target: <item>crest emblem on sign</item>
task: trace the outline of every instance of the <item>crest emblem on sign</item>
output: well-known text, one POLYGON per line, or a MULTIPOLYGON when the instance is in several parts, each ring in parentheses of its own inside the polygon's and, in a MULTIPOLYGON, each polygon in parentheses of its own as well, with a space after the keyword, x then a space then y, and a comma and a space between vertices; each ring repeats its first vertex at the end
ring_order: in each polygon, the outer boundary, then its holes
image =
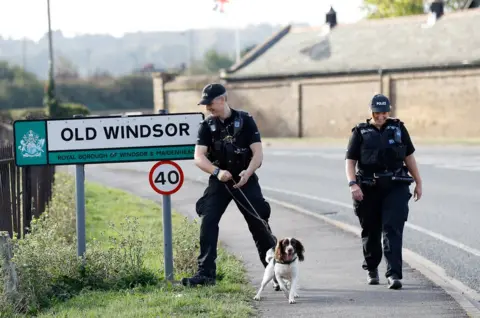
POLYGON ((31 130, 29 130, 23 137, 20 143, 22 145, 18 146, 19 151, 20 150, 23 157, 41 157, 43 152, 44 152, 43 147, 45 143, 45 139, 38 137, 40 136, 31 130))

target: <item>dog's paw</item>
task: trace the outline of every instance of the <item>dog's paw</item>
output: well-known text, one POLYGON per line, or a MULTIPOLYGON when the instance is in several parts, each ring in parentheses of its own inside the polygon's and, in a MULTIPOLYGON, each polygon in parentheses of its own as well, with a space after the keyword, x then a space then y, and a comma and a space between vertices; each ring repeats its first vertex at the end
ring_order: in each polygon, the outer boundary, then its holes
POLYGON ((296 300, 294 299, 289 299, 289 303, 291 304, 295 304, 296 302, 296 300))
POLYGON ((258 295, 256 295, 256 297, 255 295, 253 299, 257 301, 258 301, 262 298, 258 295))

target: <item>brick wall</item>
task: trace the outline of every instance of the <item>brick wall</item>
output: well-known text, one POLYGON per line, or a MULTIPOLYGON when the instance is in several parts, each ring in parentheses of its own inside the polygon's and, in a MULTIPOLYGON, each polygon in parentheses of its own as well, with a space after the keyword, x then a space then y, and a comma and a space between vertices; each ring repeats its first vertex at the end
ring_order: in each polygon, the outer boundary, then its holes
MULTIPOLYGON (((382 92, 390 97, 393 107, 393 115, 403 120, 412 134, 419 137, 434 137, 438 136, 451 138, 480 137, 480 126, 475 123, 480 114, 480 68, 473 70, 388 74, 372 76, 356 76, 269 82, 241 83, 226 83, 231 107, 250 111, 255 118, 263 136, 270 137, 323 137, 348 136, 352 127, 369 116, 368 103, 375 93, 382 92)), ((171 112, 191 112, 204 111, 203 107, 197 106, 201 89, 209 82, 219 81, 218 77, 179 77, 173 81, 166 83, 154 79, 155 93, 164 92, 161 98, 155 98, 155 112, 165 107, 171 112)))

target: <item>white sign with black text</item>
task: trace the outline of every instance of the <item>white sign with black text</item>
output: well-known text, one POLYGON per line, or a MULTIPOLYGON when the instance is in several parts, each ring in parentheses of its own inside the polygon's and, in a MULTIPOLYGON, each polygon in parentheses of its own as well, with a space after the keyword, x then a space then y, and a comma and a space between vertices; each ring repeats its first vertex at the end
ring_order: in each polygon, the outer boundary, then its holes
POLYGON ((47 142, 49 151, 84 150, 119 148, 133 148, 142 147, 195 145, 199 126, 204 117, 202 113, 186 113, 184 114, 154 115, 146 115, 127 117, 98 118, 92 117, 62 120, 48 120, 47 125, 47 142))

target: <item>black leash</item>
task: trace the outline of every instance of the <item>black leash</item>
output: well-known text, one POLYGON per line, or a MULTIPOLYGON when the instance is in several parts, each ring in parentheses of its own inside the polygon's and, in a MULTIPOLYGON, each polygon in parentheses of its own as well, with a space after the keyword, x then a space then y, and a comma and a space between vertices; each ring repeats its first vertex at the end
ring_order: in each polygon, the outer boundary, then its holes
MULTIPOLYGON (((275 242, 275 239, 273 235, 270 231, 269 227, 266 221, 260 217, 260 216, 250 201, 244 193, 241 188, 236 188, 242 195, 243 196, 245 200, 251 208, 252 210, 251 210, 245 207, 235 196, 226 183, 224 184, 227 190, 231 195, 233 199, 251 215, 255 217, 257 219, 261 221, 267 231, 272 237, 275 242), (251 213, 253 209, 253 211, 255 213, 251 213)), ((231 179, 234 185, 238 184, 232 179, 231 179)))

